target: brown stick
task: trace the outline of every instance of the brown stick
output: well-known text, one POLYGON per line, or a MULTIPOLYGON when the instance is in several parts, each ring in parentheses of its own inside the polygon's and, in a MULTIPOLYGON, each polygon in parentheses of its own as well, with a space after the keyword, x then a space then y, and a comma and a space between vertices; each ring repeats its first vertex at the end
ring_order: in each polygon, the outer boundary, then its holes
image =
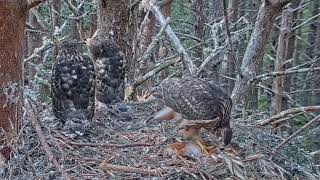
POLYGON ((249 80, 252 81, 260 81, 260 80, 269 78, 274 77, 272 78, 284 75, 299 73, 311 72, 316 71, 320 71, 320 67, 316 67, 314 68, 306 68, 290 70, 282 71, 278 71, 262 74, 254 77, 249 80))
POLYGON ((256 123, 258 125, 263 126, 267 125, 272 122, 279 119, 284 117, 290 114, 292 114, 302 112, 311 112, 318 111, 320 110, 320 106, 309 106, 307 107, 301 107, 289 109, 283 111, 278 114, 266 119, 261 120, 256 123))
POLYGON ((181 61, 181 58, 177 58, 170 60, 156 67, 152 70, 147 73, 143 76, 136 80, 132 85, 132 90, 130 94, 129 95, 129 99, 133 99, 133 98, 135 95, 137 87, 139 86, 146 81, 158 73, 167 68, 181 61))
POLYGON ((152 146, 155 144, 147 143, 137 143, 121 145, 122 144, 117 144, 101 143, 82 143, 72 142, 68 142, 68 144, 76 146, 84 146, 95 147, 99 147, 112 148, 110 147, 119 148, 135 147, 144 146, 152 146))
POLYGON ((29 113, 29 116, 31 123, 35 130, 39 138, 41 144, 46 154, 50 161, 52 161, 52 162, 57 170, 68 180, 72 180, 71 176, 66 173, 58 162, 55 158, 44 136, 43 132, 39 123, 36 116, 35 110, 29 101, 28 99, 29 106, 30 106, 32 110, 31 112, 33 113, 29 113))
POLYGON ((100 164, 100 168, 105 171, 111 171, 125 173, 136 173, 146 175, 158 176, 162 176, 162 175, 161 171, 164 170, 159 168, 154 169, 150 169, 136 168, 128 166, 114 165, 110 164, 105 161, 104 161, 100 164))
POLYGON ((153 53, 155 49, 157 44, 159 44, 159 42, 166 28, 169 24, 170 20, 170 17, 167 17, 163 25, 156 36, 154 37, 152 41, 143 55, 143 56, 138 59, 138 62, 142 62, 141 61, 144 63, 147 62, 151 58, 153 53))
POLYGON ((280 148, 293 138, 296 136, 302 131, 314 123, 314 122, 319 120, 320 119, 320 115, 318 115, 309 122, 302 127, 294 133, 291 135, 281 143, 274 148, 273 153, 276 153, 279 149, 280 148))

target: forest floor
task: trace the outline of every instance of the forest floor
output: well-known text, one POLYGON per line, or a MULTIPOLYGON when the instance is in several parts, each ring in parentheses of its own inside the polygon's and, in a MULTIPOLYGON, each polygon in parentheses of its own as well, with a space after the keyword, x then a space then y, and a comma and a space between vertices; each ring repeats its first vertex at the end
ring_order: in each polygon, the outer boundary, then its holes
MULTIPOLYGON (((283 138, 272 134, 270 129, 264 128, 257 128, 254 124, 254 120, 266 117, 263 113, 250 116, 245 120, 233 120, 232 127, 234 131, 234 137, 230 147, 222 151, 216 151, 209 155, 203 155, 199 157, 191 158, 176 156, 168 156, 165 152, 169 144, 177 142, 180 137, 174 130, 178 123, 174 121, 161 121, 153 118, 154 114, 164 106, 155 99, 143 102, 129 102, 125 103, 132 115, 132 120, 122 121, 105 109, 97 109, 94 124, 87 135, 72 139, 63 135, 57 127, 57 123, 48 109, 41 110, 37 116, 46 141, 50 147, 45 147, 41 144, 39 135, 30 121, 31 116, 25 116, 18 142, 19 146, 15 146, 13 156, 8 165, 6 172, 2 172, 2 176, 9 179, 60 179, 64 176, 70 176, 74 179, 203 179, 288 179, 299 177, 305 179, 316 179, 320 175, 315 173, 315 169, 306 153, 297 141, 290 142, 278 153, 272 153, 272 149, 278 144, 282 142, 283 138), (57 161, 57 164, 53 164, 45 150, 50 150, 57 161)), ((217 138, 212 134, 205 131, 201 134, 209 144, 214 144, 213 140, 217 138)))

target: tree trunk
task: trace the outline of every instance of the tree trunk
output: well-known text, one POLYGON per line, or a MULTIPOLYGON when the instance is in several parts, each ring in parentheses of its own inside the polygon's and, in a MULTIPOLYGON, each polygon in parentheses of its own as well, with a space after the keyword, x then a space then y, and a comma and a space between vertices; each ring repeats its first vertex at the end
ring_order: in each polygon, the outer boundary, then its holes
MULTIPOLYGON (((165 18, 170 17, 171 15, 171 11, 172 3, 173 1, 171 0, 170 3, 163 4, 161 7, 161 11, 165 18)), ((160 46, 158 54, 159 58, 164 58, 168 55, 169 51, 165 45, 164 44, 166 43, 162 43, 160 42, 161 45, 160 46)), ((168 69, 165 69, 160 72, 160 80, 161 80, 165 79, 168 75, 168 69)), ((183 4, 180 4, 180 12, 184 14, 184 12, 181 12, 184 9, 183 4)), ((165 37, 164 41, 168 42, 170 41, 166 38, 165 37)), ((183 3, 183 1, 180 2, 183 3)))
MULTIPOLYGON (((195 16, 193 17, 194 21, 194 26, 193 28, 194 36, 202 40, 204 40, 204 27, 205 21, 204 12, 204 8, 205 8, 203 0, 196 0, 192 3, 195 10, 195 12, 191 15, 195 16)), ((197 59, 194 61, 197 67, 198 67, 201 65, 203 57, 203 48, 202 46, 198 46, 194 51, 194 57, 197 59)))
MULTIPOLYGON (((293 67, 297 66, 300 58, 300 53, 299 49, 301 49, 301 42, 300 40, 296 38, 294 42, 294 47, 292 56, 293 60, 292 61, 292 65, 293 67)), ((298 80, 298 74, 292 74, 290 77, 290 82, 291 86, 290 91, 294 91, 297 89, 299 89, 299 85, 296 85, 296 84, 298 80)), ((300 24, 304 22, 300 21, 303 16, 303 10, 297 10, 296 13, 295 23, 295 27, 300 24)), ((292 32, 296 35, 295 37, 299 36, 300 38, 302 33, 301 28, 298 29, 294 31, 296 32, 292 32)), ((294 93, 296 94, 292 94, 292 98, 296 101, 297 101, 300 99, 298 95, 298 94, 294 93)), ((297 6, 299 6, 299 3, 297 3, 297 6)))
MULTIPOLYGON (((319 17, 316 17, 309 26, 310 30, 309 31, 308 37, 308 41, 310 45, 306 50, 307 57, 308 55, 310 59, 316 59, 317 57, 318 52, 319 54, 320 49, 317 49, 317 36, 320 37, 317 34, 319 30, 318 31, 319 25, 319 17)), ((316 97, 314 95, 316 94, 311 91, 306 91, 304 94, 304 104, 309 105, 313 102, 316 97)), ((311 12, 312 12, 311 16, 315 16, 319 14, 320 13, 319 6, 319 1, 317 0, 315 1, 313 1, 311 5, 311 12)), ((312 88, 313 86, 313 84, 317 84, 319 83, 314 83, 306 82, 303 89, 307 90, 312 88)), ((307 74, 306 78, 309 78, 313 76, 316 76, 320 73, 316 72, 311 72, 307 74)), ((313 66, 315 67, 320 64, 318 60, 313 66)), ((316 82, 317 80, 313 81, 316 82)))
MULTIPOLYGON (((21 117, 21 111, 23 95, 22 94, 22 73, 23 65, 22 60, 23 52, 22 48, 23 46, 25 25, 27 13, 27 6, 26 1, 15 0, 15 1, 10 0, 0 1, 0 22, 1 26, 0 31, 0 42, 1 46, 0 51, 0 127, 3 129, 9 144, 19 130, 19 121, 21 117)), ((7 158, 9 158, 10 148, 7 146, 1 149, 1 153, 7 158)), ((2 140, 5 137, 1 137, 2 140)))
MULTIPOLYGON (((298 31, 295 31, 291 30, 289 37, 287 52, 287 60, 291 60, 291 61, 286 63, 284 67, 286 69, 288 69, 294 66, 295 59, 296 57, 297 49, 296 45, 297 41, 296 34, 298 31)), ((295 87, 292 87, 292 82, 291 80, 294 75, 295 77, 295 74, 291 74, 293 75, 288 75, 283 78, 285 78, 284 83, 284 90, 285 92, 289 92, 295 87)), ((299 10, 297 10, 292 12, 292 23, 291 27, 296 27, 298 24, 298 16, 299 10)), ((291 106, 287 98, 282 100, 284 101, 283 105, 283 109, 289 109, 291 106)), ((298 1, 293 1, 291 6, 293 10, 294 9, 298 7, 299 7, 300 2, 298 1)), ((294 94, 293 93, 290 97, 294 99, 294 94)))
POLYGON ((263 58, 264 52, 273 24, 274 20, 276 16, 281 10, 289 1, 285 0, 274 1, 266 0, 262 4, 259 11, 253 32, 252 32, 241 66, 240 71, 241 75, 238 75, 236 83, 232 93, 232 97, 234 104, 239 105, 243 105, 245 104, 244 100, 248 94, 248 92, 251 87, 252 83, 250 79, 255 76, 256 68, 261 62, 263 58))
POLYGON ((140 19, 136 10, 132 10, 128 13, 129 7, 129 1, 123 0, 99 0, 97 6, 97 29, 100 30, 97 37, 101 37, 109 39, 114 39, 120 47, 125 54, 127 63, 126 75, 129 82, 134 82, 136 64, 136 60, 138 56, 137 52, 137 44, 136 37, 138 30, 140 19))
MULTIPOLYGON (((315 57, 319 59, 320 58, 320 22, 319 24, 320 19, 318 16, 316 23, 315 24, 317 31, 316 29, 316 34, 315 51, 315 57)), ((318 90, 319 91, 315 91, 313 96, 314 98, 313 104, 320 104, 320 91, 318 90)), ((320 89, 320 83, 315 83, 318 81, 313 81, 313 89, 320 89)), ((320 13, 320 5, 319 1, 317 1, 317 5, 313 7, 317 7, 317 9, 315 13, 320 13)), ((318 71, 319 72, 315 72, 316 79, 319 79, 320 77, 320 72, 318 71)), ((316 66, 319 67, 320 67, 320 62, 319 60, 316 62, 316 66)))
MULTIPOLYGON (((139 34, 137 39, 139 46, 139 56, 140 61, 136 63, 138 63, 138 67, 136 69, 136 77, 134 78, 140 78, 149 71, 154 68, 155 60, 154 54, 152 54, 150 60, 146 61, 142 58, 141 60, 140 56, 141 58, 146 50, 147 52, 148 47, 152 41, 155 31, 155 17, 151 14, 149 13, 148 15, 144 13, 143 12, 144 19, 139 30, 139 34)), ((149 78, 151 79, 146 80, 143 84, 138 87, 136 91, 136 95, 140 95, 144 91, 150 91, 153 85, 153 78, 149 78)))
MULTIPOLYGON (((280 31, 280 34, 278 40, 278 45, 275 63, 274 67, 274 71, 283 71, 284 69, 284 64, 286 60, 286 56, 288 48, 288 44, 291 26, 292 17, 291 16, 291 10, 292 10, 289 5, 288 8, 283 11, 282 16, 280 31)), ((284 88, 284 76, 278 76, 280 77, 275 77, 273 80, 273 90, 275 93, 271 101, 271 116, 280 113, 282 110, 282 96, 284 88)))
MULTIPOLYGON (((51 0, 49 1, 50 7, 51 7, 53 11, 52 10, 51 15, 52 31, 56 30, 55 29, 55 28, 60 26, 60 18, 61 4, 61 0, 51 0)), ((53 59, 56 59, 56 57, 58 53, 58 48, 55 46, 54 45, 52 49, 53 55, 53 59)))
MULTIPOLYGON (((71 29, 69 34, 69 38, 74 40, 79 41, 82 39, 81 36, 81 24, 80 20, 71 20, 70 23, 70 29, 71 29)), ((75 7, 79 6, 77 4, 77 1, 73 0, 70 1, 73 6, 75 7)))
MULTIPOLYGON (((207 2, 208 4, 208 18, 206 19, 208 23, 213 24, 213 22, 218 23, 220 23, 221 18, 223 15, 223 5, 221 0, 211 0, 207 2)), ((219 71, 217 66, 214 62, 221 58, 218 54, 210 61, 208 63, 203 69, 203 73, 202 71, 200 76, 209 78, 216 81, 217 82, 219 82, 219 71)), ((213 49, 217 48, 221 46, 222 46, 222 42, 221 38, 216 37, 212 37, 212 34, 211 29, 206 29, 205 34, 205 39, 214 38, 214 42, 208 45, 213 49)), ((218 37, 220 35, 219 32, 216 32, 218 37)))
MULTIPOLYGON (((224 60, 221 65, 221 68, 220 73, 229 77, 235 77, 236 75, 236 69, 235 67, 239 65, 238 61, 236 48, 234 42, 233 44, 231 38, 230 41, 232 42, 229 42, 228 38, 226 38, 226 42, 231 44, 229 45, 228 45, 226 54, 224 56, 224 60)), ((237 5, 238 5, 236 0, 228 0, 228 6, 227 10, 229 23, 229 27, 234 23, 237 21, 237 5)), ((229 95, 230 93, 231 95, 234 84, 234 81, 229 79, 224 79, 223 83, 227 85, 226 89, 229 95)), ((234 24, 233 28, 230 28, 230 33, 236 31, 236 27, 234 24)))
MULTIPOLYGON (((24 78, 25 82, 23 82, 31 88, 33 88, 31 83, 30 85, 30 82, 35 79, 34 78, 36 74, 36 69, 35 65, 39 64, 41 62, 42 58, 43 57, 36 57, 30 61, 32 61, 32 63, 26 62, 24 68, 24 78)), ((37 32, 28 32, 27 35, 27 47, 28 47, 27 51, 27 56, 28 56, 32 55, 35 49, 42 46, 42 34, 37 32)), ((41 28, 35 15, 30 11, 29 13, 28 22, 31 26, 37 29, 41 29, 41 28)))
POLYGON ((90 18, 91 18, 90 27, 90 36, 92 37, 93 36, 97 29, 97 14, 95 13, 93 13, 90 18))

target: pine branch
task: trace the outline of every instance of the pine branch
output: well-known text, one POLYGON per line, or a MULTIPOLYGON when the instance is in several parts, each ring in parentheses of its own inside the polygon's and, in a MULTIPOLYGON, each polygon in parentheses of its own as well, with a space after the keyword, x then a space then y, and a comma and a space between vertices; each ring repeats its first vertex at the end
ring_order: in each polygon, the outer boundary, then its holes
POLYGON ((57 160, 54 156, 52 151, 51 150, 51 149, 47 142, 40 125, 37 119, 36 114, 37 114, 35 109, 29 100, 29 98, 27 102, 28 102, 30 109, 32 109, 31 113, 29 114, 29 118, 31 122, 31 123, 35 130, 37 134, 41 144, 49 160, 52 161, 52 162, 55 167, 67 180, 71 180, 72 179, 71 176, 66 173, 57 160))
POLYGON ((274 148, 273 153, 276 153, 280 148, 286 144, 292 139, 295 137, 302 131, 310 126, 315 122, 319 120, 320 120, 320 115, 318 115, 309 122, 302 127, 301 128, 291 135, 281 143, 274 148))
POLYGON ((262 74, 254 77, 253 78, 252 77, 250 81, 256 81, 263 80, 273 77, 273 78, 276 77, 284 75, 299 73, 311 72, 316 71, 320 71, 320 67, 317 67, 313 68, 305 68, 293 70, 282 71, 278 71, 269 73, 262 74))
POLYGON ((283 111, 278 114, 266 119, 261 120, 256 123, 257 125, 264 126, 269 124, 273 122, 274 121, 287 116, 291 114, 293 114, 301 112, 309 112, 320 111, 320 106, 309 106, 305 107, 301 107, 289 109, 283 111))

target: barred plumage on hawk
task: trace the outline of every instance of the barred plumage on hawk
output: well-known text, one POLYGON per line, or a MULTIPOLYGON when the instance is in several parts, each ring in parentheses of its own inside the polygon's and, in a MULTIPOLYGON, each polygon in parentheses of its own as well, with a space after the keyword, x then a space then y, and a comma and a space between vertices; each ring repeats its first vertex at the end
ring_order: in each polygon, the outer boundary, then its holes
POLYGON ((107 105, 111 105, 124 100, 125 71, 125 66, 126 62, 124 53, 122 52, 120 48, 115 41, 106 39, 99 36, 97 31, 89 41, 88 43, 90 51, 94 60, 95 65, 96 77, 96 98, 98 101, 107 105))
POLYGON ((90 122, 94 116, 95 100, 94 96, 95 90, 95 79, 94 66, 93 62, 89 56, 85 56, 80 53, 80 45, 75 42, 64 41, 60 43, 57 58, 53 64, 52 73, 52 94, 53 112, 56 118, 60 120, 64 125, 64 131, 68 134, 73 136, 85 133, 90 126, 90 122))
POLYGON ((155 118, 164 120, 177 119, 182 119, 182 123, 178 126, 182 128, 182 133, 184 137, 197 141, 202 141, 199 134, 201 128, 207 129, 213 132, 220 129, 222 130, 224 143, 226 145, 230 144, 232 137, 232 130, 230 126, 230 118, 232 105, 232 101, 222 88, 213 81, 208 79, 202 79, 195 77, 185 77, 181 78, 167 78, 154 90, 155 96, 160 98, 165 102, 166 108, 158 112, 155 116, 155 118))

